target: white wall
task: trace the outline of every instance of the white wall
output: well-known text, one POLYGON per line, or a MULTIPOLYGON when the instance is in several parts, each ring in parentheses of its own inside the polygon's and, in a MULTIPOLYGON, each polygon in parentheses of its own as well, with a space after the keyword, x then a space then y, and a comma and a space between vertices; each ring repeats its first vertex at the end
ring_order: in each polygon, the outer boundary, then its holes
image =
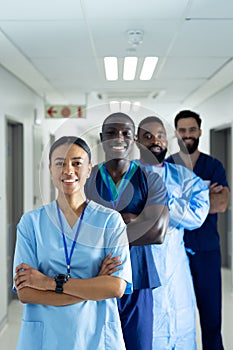
POLYGON ((0 330, 6 320, 7 316, 7 244, 8 240, 7 233, 7 215, 6 210, 7 206, 6 179, 6 175, 7 171, 6 166, 7 162, 6 135, 6 117, 10 118, 11 120, 23 123, 24 129, 24 210, 27 211, 33 207, 33 190, 32 145, 32 127, 34 120, 34 109, 38 108, 38 113, 42 113, 42 101, 30 90, 23 84, 8 72, 1 67, 0 68, 0 148, 1 170, 0 193, 0 271, 1 275, 0 292, 1 299, 0 306, 0 330))
POLYGON ((206 101, 199 106, 198 109, 202 117, 203 121, 203 128, 205 139, 202 145, 207 149, 209 149, 209 131, 211 128, 222 127, 229 125, 233 122, 233 83, 219 93, 206 101))

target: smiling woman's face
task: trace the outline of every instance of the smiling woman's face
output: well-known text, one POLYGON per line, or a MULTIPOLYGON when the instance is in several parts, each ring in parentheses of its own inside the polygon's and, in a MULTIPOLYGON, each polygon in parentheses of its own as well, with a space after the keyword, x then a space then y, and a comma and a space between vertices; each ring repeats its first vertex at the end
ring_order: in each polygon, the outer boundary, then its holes
POLYGON ((58 189, 58 191, 63 193, 66 195, 71 195, 80 191, 83 191, 86 180, 89 176, 91 171, 91 164, 89 164, 89 160, 88 155, 85 150, 78 146, 74 144, 65 144, 57 147, 52 153, 51 158, 50 171, 54 186, 58 189))

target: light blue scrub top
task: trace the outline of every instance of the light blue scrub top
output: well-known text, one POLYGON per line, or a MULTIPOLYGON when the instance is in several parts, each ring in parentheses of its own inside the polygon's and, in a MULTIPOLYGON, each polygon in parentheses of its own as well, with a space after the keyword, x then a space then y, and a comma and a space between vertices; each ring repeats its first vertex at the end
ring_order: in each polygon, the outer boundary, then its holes
POLYGON ((152 246, 153 255, 160 278, 162 286, 153 291, 153 313, 154 317, 153 328, 153 349, 159 350, 170 349, 174 346, 180 349, 185 349, 192 350, 196 349, 195 340, 195 325, 196 321, 195 317, 196 301, 188 259, 183 242, 184 228, 192 230, 199 226, 204 222, 209 210, 209 190, 205 183, 191 171, 185 167, 164 162, 162 167, 157 166, 145 165, 139 162, 141 166, 149 172, 156 172, 162 177, 168 192, 168 206, 170 215, 170 219, 167 233, 163 244, 152 246), (163 343, 161 336, 167 338, 163 343), (186 339, 186 334, 190 335, 186 339), (193 337, 189 333, 193 333, 193 337))
MULTIPOLYGON (((61 350, 65 349, 74 350, 84 350, 125 349, 118 312, 116 299, 112 298, 101 301, 87 301, 67 306, 61 306, 57 307, 32 304, 25 304, 24 307, 22 323, 17 350, 61 350)), ((71 278, 89 278, 97 276, 104 258, 111 252, 116 256, 120 256, 122 263, 120 270, 112 274, 127 281, 126 293, 132 293, 132 276, 129 251, 125 226, 120 214, 112 210, 90 201, 86 208, 71 262, 71 278)), ((14 272, 16 266, 23 262, 32 266, 47 275, 54 276, 58 273, 66 274, 67 270, 62 235, 57 214, 56 201, 23 215, 18 225, 14 265, 14 272)), ((71 229, 62 213, 62 220, 68 248, 69 253, 78 223, 71 229)))

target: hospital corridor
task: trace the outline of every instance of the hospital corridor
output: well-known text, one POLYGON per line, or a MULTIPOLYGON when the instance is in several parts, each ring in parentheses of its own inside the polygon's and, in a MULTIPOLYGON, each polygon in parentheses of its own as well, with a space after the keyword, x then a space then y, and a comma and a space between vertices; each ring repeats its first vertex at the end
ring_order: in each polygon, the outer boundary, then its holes
MULTIPOLYGON (((148 241, 131 250, 124 247, 122 269, 107 270, 106 275, 115 274, 126 284, 124 297, 149 290, 150 318, 152 350, 195 350, 195 338, 198 350, 233 350, 233 190, 233 0, 227 0, 146 0, 142 1, 128 0, 71 0, 61 1, 49 0, 33 1, 0 0, 0 156, 1 160, 0 203, 0 350, 16 350, 24 305, 20 302, 14 289, 15 268, 21 264, 25 253, 30 262, 43 266, 41 255, 48 260, 48 266, 61 258, 67 273, 53 272, 51 266, 43 273, 57 285, 49 291, 55 295, 51 304, 37 303, 48 308, 63 306, 63 288, 70 288, 70 271, 72 253, 77 249, 76 241, 86 233, 89 240, 92 231, 82 228, 83 222, 94 219, 91 214, 82 222, 85 211, 94 201, 105 219, 114 208, 114 220, 120 224, 112 227, 118 232, 121 222, 122 234, 126 234, 126 225, 137 222, 135 217, 148 209, 149 203, 167 209, 166 235, 161 242, 148 241), (203 349, 200 322, 196 299, 202 306, 202 316, 207 325, 212 316, 216 320, 219 346, 203 349), (63 249, 55 258, 44 250, 52 248, 47 243, 47 219, 51 214, 53 234, 58 226, 63 238, 57 245, 50 239, 54 254, 58 246, 63 249), (27 215, 42 215, 40 208, 50 208, 41 228, 36 218, 27 231, 20 220, 27 215), (37 237, 38 231, 45 239, 46 243, 38 254, 38 242, 28 244, 28 231, 37 237), (67 214, 64 197, 76 204, 76 211, 67 214), (67 253, 66 228, 72 238, 70 258, 67 253), (222 278, 222 327, 221 320, 220 274, 222 278), (134 249, 139 251, 139 263, 133 259, 134 249), (193 345, 178 346, 186 341, 193 345), (71 153, 63 151, 71 145, 71 153), (145 246, 161 246, 156 250, 145 246), (207 295, 209 303, 202 302, 207 295), (208 260, 213 252, 213 260, 208 260)), ((117 333, 109 330, 110 338, 119 335, 126 344, 124 329, 114 288, 114 296, 91 298, 89 293, 87 299, 69 291, 65 306, 81 307, 74 297, 80 301, 107 303, 106 309, 112 311, 117 333)), ((115 276, 101 276, 103 262, 110 246, 104 246, 106 239, 101 236, 98 243, 88 246, 93 259, 93 276, 72 278, 76 280, 110 278, 111 284, 115 276), (103 245, 98 256, 99 241, 103 245)), ((98 346, 82 350, 103 350, 103 328, 93 319, 92 337, 98 346)), ((17 269, 18 286, 22 285, 20 279, 27 268, 17 269)), ((32 295, 33 302, 41 297, 39 286, 32 295)), ((95 232, 105 235, 104 220, 95 232)), ((142 309, 135 322, 143 324, 142 309)), ((88 248, 80 248, 85 261, 89 256, 84 254, 88 248)), ((98 316, 107 323, 102 309, 98 316)), ((60 345, 44 349, 60 350, 60 345)), ((34 305, 29 296, 27 307, 34 305)), ((211 340, 210 332, 206 331, 206 339, 211 340)))

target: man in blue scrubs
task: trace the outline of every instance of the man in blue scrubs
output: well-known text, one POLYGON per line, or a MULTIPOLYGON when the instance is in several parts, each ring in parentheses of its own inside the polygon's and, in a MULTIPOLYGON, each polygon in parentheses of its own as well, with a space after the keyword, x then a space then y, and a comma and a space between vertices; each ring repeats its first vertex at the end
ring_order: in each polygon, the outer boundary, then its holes
POLYGON ((127 226, 127 232, 130 245, 130 251, 133 279, 133 292, 130 298, 124 296, 119 300, 118 305, 124 338, 127 350, 152 350, 152 310, 153 306, 152 289, 161 285, 158 276, 150 245, 163 242, 169 217, 166 202, 166 190, 162 180, 159 175, 151 173, 151 176, 146 176, 137 164, 130 160, 135 138, 135 128, 134 123, 130 117, 123 113, 113 113, 105 119, 100 136, 105 155, 105 162, 94 167, 86 185, 86 196, 103 205, 114 209, 120 212, 127 226))
POLYGON ((191 233, 186 231, 184 236, 185 244, 190 260, 190 266, 192 274, 199 313, 202 335, 203 350, 223 350, 221 331, 221 261, 219 237, 217 229, 217 214, 226 210, 228 204, 229 190, 225 171, 221 162, 210 156, 199 151, 198 146, 201 133, 201 117, 196 113, 189 110, 183 110, 176 115, 175 120, 175 127, 180 151, 170 156, 166 161, 191 167, 196 174, 209 183, 210 199, 210 207, 209 214, 203 225, 191 233))
POLYGON ((209 190, 203 180, 185 167, 180 165, 171 164, 164 161, 167 150, 167 137, 165 128, 163 122, 157 116, 149 116, 140 122, 138 128, 138 145, 140 152, 140 160, 138 161, 141 167, 147 171, 157 173, 161 176, 166 186, 168 194, 168 203, 170 218, 168 229, 163 245, 153 245, 152 250, 156 265, 160 278, 162 286, 153 290, 153 350, 170 350, 174 349, 185 350, 196 350, 196 303, 195 296, 188 258, 185 250, 183 238, 185 228, 191 230, 201 226, 208 214, 209 208, 209 190))

